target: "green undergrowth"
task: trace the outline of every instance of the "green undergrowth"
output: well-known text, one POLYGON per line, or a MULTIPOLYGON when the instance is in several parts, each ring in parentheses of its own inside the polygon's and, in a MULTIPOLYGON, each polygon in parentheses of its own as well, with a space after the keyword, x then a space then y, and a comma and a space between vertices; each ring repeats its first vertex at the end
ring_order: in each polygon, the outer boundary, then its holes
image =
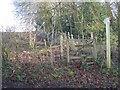
POLYGON ((118 76, 118 70, 119 72, 118 64, 118 60, 115 58, 111 59, 111 68, 107 68, 106 63, 106 59, 102 58, 104 57, 99 57, 95 60, 95 64, 99 66, 100 66, 101 72, 103 76, 116 76, 114 77, 118 76))
MULTIPOLYGON (((27 64, 21 64, 21 66, 17 65, 18 64, 12 63, 9 59, 8 61, 7 59, 2 61, 3 66, 2 69, 3 79, 6 81, 10 81, 8 80, 15 81, 32 82, 38 81, 44 78, 45 79, 49 78, 58 79, 65 76, 70 77, 74 77, 76 74, 76 72, 72 66, 71 68, 71 64, 67 65, 62 63, 56 63, 52 65, 50 64, 37 64, 33 65, 29 63, 27 64)), ((111 68, 109 69, 106 68, 104 63, 100 68, 101 68, 101 74, 104 76, 111 76, 115 77, 118 76, 118 68, 116 64, 112 63, 111 68)), ((92 69, 92 65, 88 65, 88 64, 84 62, 81 66, 80 69, 80 70, 87 71, 91 71, 92 69)), ((95 64, 97 65, 96 62, 95 64)))

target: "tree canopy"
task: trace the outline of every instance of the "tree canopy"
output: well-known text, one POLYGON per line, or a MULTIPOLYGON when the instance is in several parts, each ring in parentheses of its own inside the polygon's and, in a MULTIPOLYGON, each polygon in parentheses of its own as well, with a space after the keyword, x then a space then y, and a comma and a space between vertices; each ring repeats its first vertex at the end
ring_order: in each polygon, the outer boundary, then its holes
POLYGON ((89 32, 94 32, 94 34, 100 38, 105 38, 105 27, 104 20, 106 17, 110 17, 111 19, 111 28, 113 32, 114 30, 113 34, 116 34, 117 28, 116 24, 117 26, 116 20, 118 16, 117 15, 117 3, 112 3, 96 2, 92 3, 94 2, 39 2, 35 3, 31 2, 19 2, 15 1, 14 4, 16 7, 16 15, 20 15, 19 16, 21 20, 29 25, 34 25, 34 27, 39 29, 41 25, 46 31, 47 32, 51 32, 52 30, 56 31, 65 32, 65 33, 69 32, 73 34, 75 38, 79 35, 81 37, 82 34, 84 33, 85 36, 87 36, 91 33, 89 32), (44 21, 44 25, 42 25, 43 23, 44 21))

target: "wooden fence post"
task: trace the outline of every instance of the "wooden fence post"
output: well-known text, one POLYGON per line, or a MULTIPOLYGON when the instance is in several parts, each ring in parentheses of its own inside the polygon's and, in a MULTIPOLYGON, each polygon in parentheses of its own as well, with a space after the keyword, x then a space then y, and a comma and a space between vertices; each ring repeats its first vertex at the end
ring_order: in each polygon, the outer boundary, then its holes
POLYGON ((68 31, 68 41, 70 38, 70 33, 68 31))
POLYGON ((91 32, 91 39, 93 39, 93 32, 91 32))
POLYGON ((91 38, 93 41, 93 54, 95 61, 97 58, 97 53, 96 42, 94 38, 93 39, 94 36, 92 31, 91 33, 91 38))
POLYGON ((70 35, 68 31, 68 35, 67 44, 67 63, 71 62, 70 61, 69 52, 69 43, 70 35))
POLYGON ((19 60, 19 54, 18 56, 19 52, 18 54, 19 49, 18 51, 19 47, 19 42, 16 38, 16 60, 19 60))
POLYGON ((93 52, 94 58, 96 61, 97 57, 97 53, 96 42, 94 38, 93 43, 93 52))
POLYGON ((32 32, 30 30, 29 35, 29 44, 31 48, 32 45, 32 32))
POLYGON ((67 62, 69 63, 70 62, 69 51, 69 40, 67 40, 67 62))
POLYGON ((29 33, 29 43, 30 47, 34 49, 35 43, 35 34, 33 38, 33 35, 31 34, 33 34, 31 30, 29 33))
POLYGON ((60 40, 61 52, 61 59, 63 56, 63 35, 60 36, 60 40))
POLYGON ((104 21, 104 22, 106 25, 106 50, 107 48, 106 52, 107 62, 106 60, 107 68, 111 68, 111 56, 110 43, 110 22, 109 18, 106 18, 104 21))
POLYGON ((46 39, 44 39, 45 51, 47 57, 48 55, 47 48, 46 39))
POLYGON ((73 34, 71 34, 72 44, 74 44, 74 41, 73 34))

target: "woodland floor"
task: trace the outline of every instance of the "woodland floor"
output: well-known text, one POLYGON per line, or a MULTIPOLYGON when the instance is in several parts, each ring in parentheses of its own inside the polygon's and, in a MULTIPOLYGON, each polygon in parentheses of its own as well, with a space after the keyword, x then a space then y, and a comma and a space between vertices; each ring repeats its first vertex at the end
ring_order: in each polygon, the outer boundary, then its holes
MULTIPOLYGON (((108 88, 112 87, 113 88, 117 88, 119 84, 118 81, 118 76, 114 75, 114 72, 107 74, 107 72, 105 70, 101 69, 101 66, 95 63, 94 64, 90 66, 84 67, 80 61, 81 60, 77 60, 71 61, 68 65, 66 61, 66 59, 61 59, 56 57, 53 65, 51 65, 48 61, 47 63, 35 62, 37 60, 26 62, 20 62, 16 60, 12 61, 7 61, 7 63, 3 64, 7 69, 4 69, 3 76, 3 82, 2 87, 5 88, 66 88, 64 87, 73 88, 100 88, 98 87, 104 88, 108 88)), ((40 61, 39 58, 38 60, 40 61)))

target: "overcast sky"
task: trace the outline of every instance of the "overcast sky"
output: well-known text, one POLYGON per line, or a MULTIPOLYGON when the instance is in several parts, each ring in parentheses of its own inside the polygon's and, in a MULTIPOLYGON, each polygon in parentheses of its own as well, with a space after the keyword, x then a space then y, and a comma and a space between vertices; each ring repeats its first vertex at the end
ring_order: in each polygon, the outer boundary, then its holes
POLYGON ((1 0, 0 5, 0 24, 1 26, 5 26, 9 25, 10 26, 14 24, 15 24, 14 15, 12 12, 14 8, 14 6, 12 4, 12 0, 1 0))
MULTIPOLYGON (((1 0, 0 5, 0 29, 2 27, 3 29, 2 30, 4 30, 4 27, 5 29, 8 25, 10 27, 13 26, 17 26, 15 27, 19 26, 23 26, 21 25, 20 24, 20 23, 15 16, 13 12, 14 11, 13 0, 1 0)), ((18 30, 20 30, 19 28, 18 30)), ((0 30, 0 31, 1 31, 1 30, 0 30)))

